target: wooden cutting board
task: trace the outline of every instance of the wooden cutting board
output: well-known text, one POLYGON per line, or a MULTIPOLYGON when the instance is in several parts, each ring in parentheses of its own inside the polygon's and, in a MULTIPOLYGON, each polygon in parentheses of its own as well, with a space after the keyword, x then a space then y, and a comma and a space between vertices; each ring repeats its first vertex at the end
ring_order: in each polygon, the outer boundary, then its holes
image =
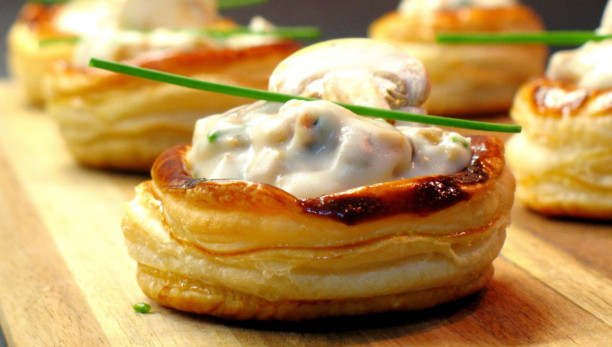
POLYGON ((67 152, 54 122, 41 110, 24 106, 23 99, 13 84, 0 81, 0 284, 0 323, 8 344, 18 346, 99 346, 112 345, 191 346, 307 346, 348 345, 371 346, 438 345, 549 345, 612 346, 612 224, 542 218, 518 205, 513 210, 513 219, 503 251, 495 262, 496 273, 486 288, 477 294, 453 303, 422 311, 330 319, 298 323, 260 322, 229 322, 209 317, 186 314, 163 308, 151 302, 141 292, 135 280, 135 263, 127 255, 120 226, 124 205, 134 195, 133 187, 148 176, 99 171, 78 167, 67 152), (152 314, 138 314, 131 307, 138 302, 152 303, 152 314))

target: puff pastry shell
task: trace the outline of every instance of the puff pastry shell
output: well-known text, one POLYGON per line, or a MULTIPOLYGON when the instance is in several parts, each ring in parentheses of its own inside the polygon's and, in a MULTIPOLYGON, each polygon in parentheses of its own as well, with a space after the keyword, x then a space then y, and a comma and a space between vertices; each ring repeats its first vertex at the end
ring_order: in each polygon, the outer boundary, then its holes
POLYGON ((533 209, 548 215, 603 219, 612 221, 612 90, 594 90, 579 88, 571 84, 544 79, 538 79, 524 85, 517 94, 511 113, 512 118, 523 127, 523 132, 512 137, 508 142, 507 159, 517 179, 517 199, 533 209))
POLYGON ((531 77, 543 75, 548 51, 544 46, 530 45, 446 45, 434 43, 438 33, 538 31, 543 29, 542 21, 530 8, 520 5, 500 8, 489 8, 467 7, 454 10, 442 10, 417 16, 411 16, 397 11, 386 14, 372 23, 369 29, 369 37, 399 45, 424 63, 430 75, 432 88, 429 96, 423 106, 430 114, 447 115, 472 115, 505 112, 510 108, 515 92, 521 84, 531 77))
MULTIPOLYGON (((49 79, 48 111, 57 121, 68 148, 78 162, 84 165, 99 168, 127 170, 148 171, 157 156, 169 147, 191 142, 195 121, 207 115, 214 114, 253 101, 223 94, 200 91, 93 69, 75 69, 65 66, 56 70, 49 79)), ((178 74, 198 79, 252 88, 266 89, 270 74, 279 62, 299 48, 295 42, 285 42, 242 49, 207 50, 149 55, 142 56, 127 63, 146 68, 178 74)))
POLYGON ((309 199, 299 199, 273 186, 244 181, 194 179, 191 175, 184 155, 190 146, 179 146, 165 152, 157 159, 152 171, 152 180, 138 185, 136 198, 128 205, 122 225, 129 253, 138 263, 138 281, 144 293, 162 305, 182 310, 233 319, 300 320, 330 316, 363 314, 386 311, 422 309, 459 298, 481 289, 492 276, 492 262, 502 247, 513 201, 514 179, 504 163, 502 141, 496 138, 472 138, 473 161, 467 169, 453 175, 427 176, 371 185, 309 199))

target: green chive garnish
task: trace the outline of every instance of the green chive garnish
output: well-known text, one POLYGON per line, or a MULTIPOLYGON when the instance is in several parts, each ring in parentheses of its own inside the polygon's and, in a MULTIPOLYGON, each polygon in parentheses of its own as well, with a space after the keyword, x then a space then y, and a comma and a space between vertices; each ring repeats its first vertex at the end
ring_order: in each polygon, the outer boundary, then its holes
POLYGON ((46 4, 56 4, 63 3, 71 1, 72 0, 28 0, 28 2, 32 2, 46 4))
MULTIPOLYGON (((172 29, 177 32, 186 31, 193 32, 194 35, 207 36, 221 38, 227 38, 236 35, 254 35, 271 36, 285 38, 290 38, 300 40, 309 40, 318 38, 320 36, 320 32, 318 28, 309 26, 299 27, 278 27, 268 30, 260 31, 241 26, 235 28, 222 30, 204 29, 172 29)), ((56 38, 40 40, 38 45, 41 47, 57 44, 75 44, 79 42, 80 38, 76 37, 65 37, 61 38, 56 38)), ((141 32, 146 33, 151 32, 151 30, 138 30, 141 32)))
POLYGON ((600 41, 612 38, 609 34, 603 35, 590 31, 548 31, 546 32, 505 33, 444 33, 438 34, 436 39, 438 43, 455 44, 542 44, 558 46, 563 46, 580 45, 590 41, 600 41))
POLYGON ((268 0, 218 0, 218 8, 221 9, 226 9, 238 7, 242 7, 256 5, 263 3, 264 3, 268 0))
POLYGON ((452 142, 461 144, 462 145, 467 149, 469 148, 469 143, 466 141, 457 137, 453 136, 450 138, 452 142))
POLYGON ((72 45, 77 43, 81 39, 77 37, 64 37, 62 38, 57 38, 40 40, 38 43, 39 47, 43 47, 51 45, 60 44, 68 44, 72 45))
POLYGON ((136 312, 144 314, 149 313, 151 309, 151 307, 149 304, 145 303, 137 303, 133 305, 133 308, 136 312))
MULTIPOLYGON (((89 65, 95 67, 123 74, 200 90, 226 94, 235 96, 283 103, 295 99, 313 101, 317 99, 271 92, 255 89, 227 85, 199 80, 154 70, 142 68, 114 62, 92 58, 89 65)), ((360 115, 426 124, 468 129, 485 131, 517 133, 521 131, 521 126, 514 125, 482 122, 462 119, 449 118, 429 115, 415 114, 392 110, 388 110, 342 103, 335 103, 360 115)))
POLYGON ((208 139, 209 143, 214 143, 217 139, 219 137, 219 133, 217 132, 213 132, 208 135, 208 139))
MULTIPOLYGON (((293 27, 278 27, 268 30, 253 30, 247 27, 240 26, 235 28, 224 30, 203 29, 195 30, 196 33, 203 36, 220 37, 222 38, 237 35, 252 35, 273 36, 285 38, 302 39, 317 39, 320 35, 320 30, 316 27, 307 26, 299 27, 301 26, 293 27)), ((181 32, 181 29, 177 30, 181 32)), ((188 28, 183 30, 189 30, 188 28)))

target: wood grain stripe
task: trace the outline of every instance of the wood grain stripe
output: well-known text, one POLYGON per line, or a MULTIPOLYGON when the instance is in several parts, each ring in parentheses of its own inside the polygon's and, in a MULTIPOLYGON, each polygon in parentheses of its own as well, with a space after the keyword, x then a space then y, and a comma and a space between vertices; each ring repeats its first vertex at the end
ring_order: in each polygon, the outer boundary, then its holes
POLYGON ((576 260, 572 256, 558 249, 522 228, 513 224, 508 231, 508 237, 501 254, 504 258, 522 268, 561 294, 580 306, 612 327, 612 280, 599 272, 586 267, 576 260))
POLYGON ((0 180, 3 184, 3 190, 0 196, 0 240, 0 253, 3 259, 0 263, 0 294, 2 300, 0 310, 0 320, 8 344, 19 346, 50 345, 89 345, 93 346, 110 345, 71 274, 48 231, 36 212, 13 173, 4 153, 0 150, 0 180), (17 269, 27 269, 27 271, 14 271, 17 269), (19 334, 12 333, 18 330, 19 334), (24 330, 30 333, 23 334, 24 330))

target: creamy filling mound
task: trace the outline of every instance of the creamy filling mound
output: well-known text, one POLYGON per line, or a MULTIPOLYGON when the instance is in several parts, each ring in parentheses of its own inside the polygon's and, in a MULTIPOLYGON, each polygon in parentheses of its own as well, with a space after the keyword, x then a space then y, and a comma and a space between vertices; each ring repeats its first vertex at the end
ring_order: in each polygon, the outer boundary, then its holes
POLYGON ((213 179, 231 179, 253 181, 273 185, 290 193, 299 198, 309 198, 367 185, 426 175, 450 174, 460 171, 471 162, 470 139, 453 132, 446 132, 436 127, 394 126, 383 120, 359 116, 344 108, 328 101, 307 101, 293 100, 284 104, 261 101, 231 110, 224 114, 203 118, 197 122, 192 147, 187 156, 193 177, 213 179))

